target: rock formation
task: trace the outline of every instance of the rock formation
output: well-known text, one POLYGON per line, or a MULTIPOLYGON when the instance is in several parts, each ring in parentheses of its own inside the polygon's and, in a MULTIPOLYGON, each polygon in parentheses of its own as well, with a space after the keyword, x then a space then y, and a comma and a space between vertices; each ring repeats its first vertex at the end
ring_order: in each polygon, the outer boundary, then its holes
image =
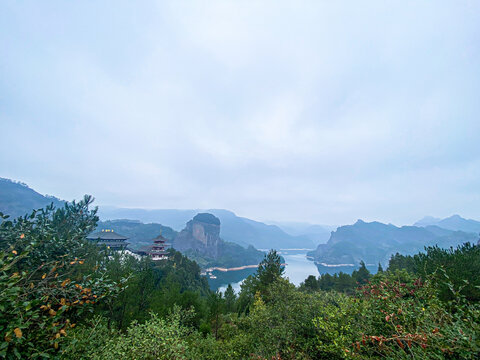
POLYGON ((182 252, 189 250, 193 250, 197 251, 201 254, 215 259, 218 255, 219 245, 221 243, 220 234, 220 220, 212 214, 206 213, 198 213, 192 220, 188 221, 185 228, 176 237, 173 244, 174 248, 182 252))

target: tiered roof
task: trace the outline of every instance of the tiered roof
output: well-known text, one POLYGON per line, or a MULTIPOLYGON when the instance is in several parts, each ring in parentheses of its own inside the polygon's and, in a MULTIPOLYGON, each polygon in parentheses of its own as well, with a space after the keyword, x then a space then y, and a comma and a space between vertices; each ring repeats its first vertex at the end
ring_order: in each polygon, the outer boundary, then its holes
POLYGON ((166 253, 165 247, 169 245, 170 244, 166 243, 167 239, 165 238, 164 238, 161 234, 154 239, 153 240, 153 245, 150 252, 150 257, 151 255, 152 260, 163 260, 168 258, 168 257, 166 253))
POLYGON ((116 233, 112 230, 106 229, 89 235, 86 238, 97 243, 97 245, 104 245, 115 250, 122 250, 126 248, 129 243, 125 241, 129 238, 116 233))

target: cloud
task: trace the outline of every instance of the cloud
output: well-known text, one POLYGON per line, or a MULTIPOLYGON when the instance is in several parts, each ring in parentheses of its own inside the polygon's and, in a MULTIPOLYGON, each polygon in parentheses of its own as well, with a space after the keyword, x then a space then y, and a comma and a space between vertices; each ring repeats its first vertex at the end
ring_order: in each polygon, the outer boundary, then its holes
POLYGON ((475 2, 375 2, 365 3, 349 2, 219 1, 199 2, 163 1, 136 3, 64 3, 0 4, 0 43, 5 54, 0 61, 0 115, 3 151, 0 155, 1 175, 25 181, 38 190, 69 199, 91 192, 101 204, 158 208, 227 208, 246 216, 262 219, 299 220, 320 223, 346 223, 359 218, 404 223, 426 214, 441 216, 457 212, 474 218, 480 215, 473 199, 479 199, 480 174, 476 171, 480 155, 477 136, 480 131, 478 94, 480 73, 479 28, 476 19, 480 6, 475 2))

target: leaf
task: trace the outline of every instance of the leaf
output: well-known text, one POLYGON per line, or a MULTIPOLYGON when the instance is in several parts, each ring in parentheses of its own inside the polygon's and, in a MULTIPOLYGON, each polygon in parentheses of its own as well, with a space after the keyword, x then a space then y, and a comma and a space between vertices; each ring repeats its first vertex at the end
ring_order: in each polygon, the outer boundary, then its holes
POLYGON ((20 328, 18 328, 18 327, 14 329, 14 332, 17 338, 21 338, 23 335, 23 334, 20 328))

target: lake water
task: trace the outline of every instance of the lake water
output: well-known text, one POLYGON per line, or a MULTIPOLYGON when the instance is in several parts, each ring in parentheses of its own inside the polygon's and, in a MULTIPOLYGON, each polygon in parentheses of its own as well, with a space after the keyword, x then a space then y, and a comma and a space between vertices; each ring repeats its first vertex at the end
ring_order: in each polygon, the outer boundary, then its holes
MULTIPOLYGON (((329 273, 332 274, 341 272, 348 273, 352 273, 358 266, 342 266, 336 267, 317 265, 312 261, 307 259, 306 255, 309 250, 304 249, 298 250, 288 249, 288 250, 279 250, 280 255, 282 255, 286 262, 285 275, 292 283, 298 286, 303 281, 310 275, 317 277, 321 274, 329 273)), ((224 273, 214 270, 213 275, 217 276, 217 279, 209 279, 209 284, 212 289, 217 289, 223 292, 228 284, 230 283, 236 292, 238 293, 240 289, 240 286, 244 279, 250 275, 255 273, 257 269, 248 269, 244 270, 228 272, 224 273)), ((372 265, 367 267, 372 273, 376 273, 377 267, 372 265)))

